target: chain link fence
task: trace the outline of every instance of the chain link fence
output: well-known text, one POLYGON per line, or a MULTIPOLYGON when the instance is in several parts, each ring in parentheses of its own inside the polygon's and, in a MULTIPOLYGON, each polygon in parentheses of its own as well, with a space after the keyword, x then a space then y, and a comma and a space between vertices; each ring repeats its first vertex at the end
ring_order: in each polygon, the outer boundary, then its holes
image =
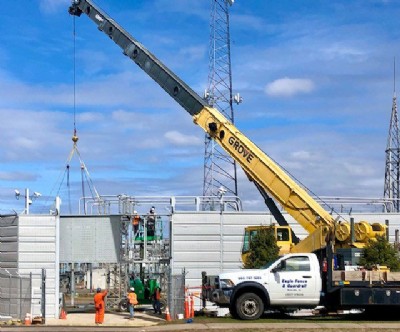
POLYGON ((32 274, 28 277, 21 277, 15 272, 10 272, 4 269, 0 269, 0 315, 3 316, 23 320, 27 312, 31 314, 32 292, 32 274))
POLYGON ((182 275, 173 275, 169 272, 168 289, 168 305, 170 313, 172 319, 176 319, 178 314, 184 314, 185 288, 185 271, 182 271, 182 275))

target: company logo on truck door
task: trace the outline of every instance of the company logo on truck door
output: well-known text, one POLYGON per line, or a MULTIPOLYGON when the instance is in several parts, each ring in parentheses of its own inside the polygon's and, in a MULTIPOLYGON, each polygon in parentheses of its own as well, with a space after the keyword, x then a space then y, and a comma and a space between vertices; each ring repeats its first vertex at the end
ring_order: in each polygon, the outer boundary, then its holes
POLYGON ((282 279, 282 288, 293 289, 302 288, 306 288, 307 286, 307 280, 301 279, 282 279))
POLYGON ((228 139, 229 144, 240 154, 245 158, 248 163, 252 163, 251 162, 254 157, 254 155, 247 149, 245 147, 241 141, 236 138, 232 136, 228 139))

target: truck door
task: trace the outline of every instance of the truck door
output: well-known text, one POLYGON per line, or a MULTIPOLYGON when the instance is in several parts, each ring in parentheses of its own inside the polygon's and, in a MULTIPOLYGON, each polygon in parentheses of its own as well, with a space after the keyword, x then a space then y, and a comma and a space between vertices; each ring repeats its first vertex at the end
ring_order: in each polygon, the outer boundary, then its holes
POLYGON ((320 292, 318 278, 320 279, 320 275, 311 268, 310 258, 307 256, 295 256, 282 260, 278 266, 270 270, 267 276, 268 289, 270 294, 271 305, 280 305, 303 304, 318 305, 320 297, 320 292))

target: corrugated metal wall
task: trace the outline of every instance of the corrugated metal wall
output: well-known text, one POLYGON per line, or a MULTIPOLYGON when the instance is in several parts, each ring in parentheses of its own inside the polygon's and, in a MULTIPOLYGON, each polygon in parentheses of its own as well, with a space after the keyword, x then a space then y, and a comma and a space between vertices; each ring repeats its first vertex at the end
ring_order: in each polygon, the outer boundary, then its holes
POLYGON ((57 317, 58 313, 58 298, 59 292, 58 288, 59 272, 59 265, 56 258, 57 253, 56 244, 56 222, 60 222, 58 216, 48 215, 19 215, 18 238, 18 271, 21 276, 29 276, 32 272, 32 316, 38 316, 41 314, 42 298, 42 271, 44 268, 46 275, 46 291, 45 306, 46 317, 57 317))
MULTIPOLYGON (((58 285, 59 265, 56 258, 56 223, 59 220, 57 216, 49 215, 19 215, 19 216, 0 217, 0 267, 6 270, 17 277, 20 276, 24 278, 32 278, 31 292, 32 300, 32 307, 29 312, 34 316, 40 316, 42 311, 41 307, 43 303, 42 296, 42 270, 46 270, 46 292, 45 297, 46 309, 46 317, 55 317, 58 313, 58 285)), ((17 287, 12 287, 9 292, 15 290, 15 294, 9 293, 9 296, 16 298, 21 297, 20 289, 18 292, 17 287)))
POLYGON ((12 273, 15 272, 18 266, 18 216, 6 216, 0 218, 0 268, 7 269, 12 273))
POLYGON ((61 217, 60 228, 60 263, 118 263, 121 243, 120 224, 120 216, 69 216, 67 217, 61 217))
POLYGON ((187 272, 186 279, 187 284, 201 286, 201 272, 204 271, 211 275, 216 274, 223 270, 231 270, 241 268, 240 254, 242 245, 244 228, 247 225, 252 225, 269 224, 269 216, 258 214, 232 212, 228 213, 209 212, 208 211, 195 213, 176 212, 172 216, 172 238, 171 245, 173 274, 179 274, 184 268, 187 272))

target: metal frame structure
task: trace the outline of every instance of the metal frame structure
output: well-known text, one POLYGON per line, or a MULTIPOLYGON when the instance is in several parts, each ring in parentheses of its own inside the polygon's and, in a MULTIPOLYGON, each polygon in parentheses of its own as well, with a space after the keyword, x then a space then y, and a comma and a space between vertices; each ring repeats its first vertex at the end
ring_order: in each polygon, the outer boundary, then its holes
MULTIPOLYGON (((209 65, 208 86, 204 97, 210 106, 216 108, 225 115, 228 120, 234 123, 234 117, 232 87, 231 60, 230 51, 229 12, 229 8, 234 1, 224 0, 211 0, 210 36, 209 65)), ((237 196, 238 192, 237 183, 237 172, 236 163, 206 132, 205 137, 204 172, 203 196, 218 196, 223 189, 229 195, 237 196)), ((214 206, 211 202, 204 207, 205 210, 214 210, 214 206)), ((239 102, 239 97, 235 99, 239 102)))
MULTIPOLYGON (((391 200, 392 204, 388 205, 385 209, 389 212, 400 212, 400 147, 399 124, 397 110, 397 100, 395 88, 395 76, 394 78, 394 92, 392 104, 392 108, 387 145, 385 152, 386 154, 385 173, 384 194, 384 198, 391 200)), ((394 77, 395 75, 395 68, 394 70, 394 77)))

